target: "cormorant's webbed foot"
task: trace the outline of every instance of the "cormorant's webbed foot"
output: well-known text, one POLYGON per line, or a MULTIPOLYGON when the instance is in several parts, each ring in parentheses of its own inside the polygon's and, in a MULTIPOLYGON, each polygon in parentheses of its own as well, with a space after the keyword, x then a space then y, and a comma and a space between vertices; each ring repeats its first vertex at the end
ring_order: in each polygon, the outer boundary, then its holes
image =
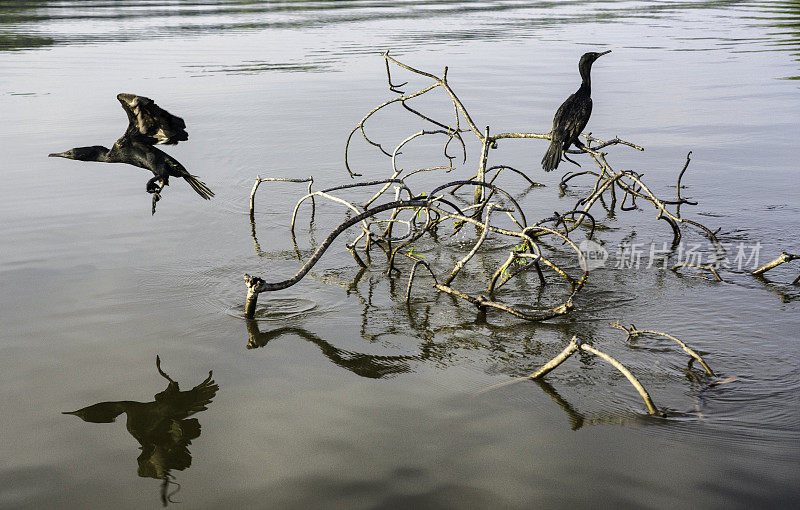
POLYGON ((153 192, 152 197, 152 210, 151 215, 154 215, 156 211, 156 206, 157 202, 161 199, 160 194, 157 192, 153 192))
POLYGON ((168 176, 166 177, 154 177, 149 180, 146 185, 146 191, 149 193, 160 193, 165 186, 169 185, 168 176))
POLYGON ((159 185, 156 181, 160 180, 157 176, 147 181, 146 187, 146 191, 151 194, 155 193, 159 193, 163 188, 163 184, 159 185))
POLYGON ((168 185, 168 177, 154 177, 148 181, 146 185, 146 191, 152 195, 152 215, 154 215, 156 211, 156 204, 161 198, 160 193, 164 187, 168 185))

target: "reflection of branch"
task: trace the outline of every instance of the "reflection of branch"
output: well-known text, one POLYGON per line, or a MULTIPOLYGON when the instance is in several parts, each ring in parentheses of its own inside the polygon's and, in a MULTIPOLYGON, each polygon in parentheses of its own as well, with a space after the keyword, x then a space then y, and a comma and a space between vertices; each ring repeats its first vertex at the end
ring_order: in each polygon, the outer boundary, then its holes
POLYGON ((251 215, 251 223, 250 221, 251 229, 251 236, 253 240, 254 246, 256 253, 261 258, 264 254, 262 250, 259 242, 257 238, 256 229, 256 224, 254 219, 251 215))
MULTIPOLYGON (((571 404, 564 399, 548 382, 541 378, 533 379, 545 392, 555 402, 567 413, 571 426, 571 430, 577 430, 581 428, 585 421, 585 417, 573 408, 571 404)), ((483 395, 492 391, 512 385, 516 384, 523 381, 531 381, 531 377, 520 377, 490 386, 474 394, 477 396, 483 395)))
MULTIPOLYGON (((255 196, 261 182, 308 182, 308 192, 310 193, 314 181, 312 176, 306 179, 276 178, 263 178, 257 176, 250 194, 249 211, 251 226, 251 236, 253 240, 256 253, 259 257, 264 256, 256 234, 255 209, 255 196)), ((313 221, 314 207, 314 201, 312 196, 312 219, 313 221)))
POLYGON ((180 491, 181 485, 173 480, 174 477, 170 474, 166 474, 163 478, 161 489, 161 502, 164 507, 168 506, 168 503, 179 503, 179 501, 173 501, 171 498, 180 491), (177 487, 171 491, 169 489, 170 485, 174 485, 177 487))
POLYGON ((304 329, 296 327, 284 327, 262 332, 257 321, 248 319, 246 323, 249 337, 247 346, 248 350, 266 346, 269 341, 285 335, 294 335, 316 345, 328 359, 338 366, 346 369, 361 377, 377 379, 401 373, 411 372, 407 361, 418 359, 414 356, 382 356, 357 353, 337 348, 328 342, 304 329))
POLYGON ((695 406, 695 410, 699 419, 705 419, 700 406, 702 399, 707 391, 717 386, 730 383, 739 381, 739 377, 732 376, 724 379, 717 380, 712 382, 705 387, 698 393, 696 402, 695 406))
POLYGON ((585 418, 581 413, 574 409, 574 407, 561 396, 553 386, 543 379, 539 378, 534 380, 554 402, 565 411, 568 416, 572 430, 574 431, 579 429, 584 425, 585 418))

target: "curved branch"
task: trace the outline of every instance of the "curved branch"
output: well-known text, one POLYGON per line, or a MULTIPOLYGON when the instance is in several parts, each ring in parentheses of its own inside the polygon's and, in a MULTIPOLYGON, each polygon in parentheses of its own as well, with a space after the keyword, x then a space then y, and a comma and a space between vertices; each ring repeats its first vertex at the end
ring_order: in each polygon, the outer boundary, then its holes
POLYGON ((686 263, 680 263, 675 265, 670 269, 674 272, 677 272, 677 269, 684 267, 692 267, 711 272, 715 277, 717 281, 723 281, 723 280, 714 267, 710 265, 705 265, 686 263))
POLYGON ((662 412, 658 411, 649 394, 641 384, 624 365, 612 357, 577 339, 574 335, 570 342, 564 350, 534 373, 528 377, 532 379, 539 379, 557 367, 567 359, 579 349, 593 354, 605 360, 620 371, 629 381, 634 387, 643 399, 647 407, 649 414, 654 415, 665 416, 662 412))
POLYGON ((664 416, 664 413, 658 411, 649 394, 641 384, 625 366, 612 357, 598 350, 587 344, 580 345, 581 350, 589 352, 607 361, 621 372, 629 381, 634 387, 643 399, 648 409, 649 414, 654 415, 664 416))
MULTIPOLYGON (((312 256, 293 277, 279 282, 269 283, 259 278, 254 278, 249 275, 245 274, 245 280, 250 288, 250 282, 253 282, 253 293, 257 296, 260 292, 281 290, 292 286, 301 280, 319 260, 327 249, 339 235, 352 226, 368 218, 385 211, 398 208, 419 207, 423 207, 427 205, 428 201, 416 200, 402 200, 379 205, 358 215, 351 218, 340 225, 332 232, 328 236, 317 249, 312 256)), ((247 308, 245 314, 247 318, 252 318, 252 312, 248 317, 247 308)), ((251 312, 255 311, 253 306, 251 312)))
POLYGON ((448 286, 437 283, 433 286, 441 291, 465 300, 473 304, 482 309, 489 307, 504 311, 522 319, 535 322, 542 321, 558 317, 567 314, 573 307, 573 303, 569 301, 556 307, 534 315, 521 312, 513 308, 494 301, 489 300, 482 296, 474 297, 456 290, 448 286))
POLYGON ((422 95, 439 86, 438 82, 421 90, 411 94, 398 97, 388 100, 374 108, 366 115, 362 119, 353 129, 348 136, 345 145, 344 155, 345 159, 345 167, 352 178, 362 175, 352 171, 349 162, 349 148, 353 135, 360 130, 365 140, 370 144, 379 148, 387 157, 392 155, 384 150, 382 146, 368 138, 364 130, 364 123, 374 114, 387 106, 397 102, 407 100, 422 95))
POLYGON ((784 263, 789 262, 793 260, 800 259, 800 255, 792 254, 785 252, 783 252, 780 256, 764 265, 758 268, 752 272, 753 275, 758 276, 784 263))
MULTIPOLYGON (((439 186, 430 192, 430 196, 435 196, 437 192, 452 186, 472 185, 489 188, 502 194, 510 200, 519 213, 521 221, 521 227, 523 228, 527 226, 527 221, 522 208, 516 200, 507 192, 498 186, 488 183, 471 180, 457 180, 439 186)), ((448 202, 442 200, 443 204, 448 202)))
POLYGON ((458 110, 464 117, 471 130, 481 142, 485 141, 483 136, 476 126, 470 115, 457 96, 447 83, 446 78, 447 67, 442 78, 436 76, 409 66, 398 61, 388 55, 388 53, 382 54, 386 60, 392 62, 396 65, 411 72, 427 77, 437 82, 428 88, 440 86, 445 90, 458 110))
POLYGON ((413 282, 416 272, 416 270, 419 265, 423 265, 428 271, 431 276, 435 282, 438 282, 435 275, 426 261, 417 258, 411 257, 415 262, 410 273, 406 291, 406 303, 410 303, 410 298, 412 287, 413 282))
POLYGON ((680 345, 685 352, 700 363, 709 375, 716 376, 701 356, 683 342, 670 334, 652 330, 637 330, 633 324, 631 324, 630 329, 627 329, 618 322, 609 324, 613 327, 619 329, 627 333, 626 342, 635 337, 645 334, 650 334, 660 336, 674 341, 680 345))

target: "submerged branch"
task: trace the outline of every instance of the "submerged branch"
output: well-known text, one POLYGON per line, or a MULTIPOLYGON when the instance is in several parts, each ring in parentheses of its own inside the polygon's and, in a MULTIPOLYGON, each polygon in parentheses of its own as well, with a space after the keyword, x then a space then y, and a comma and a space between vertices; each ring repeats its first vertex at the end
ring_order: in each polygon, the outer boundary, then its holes
POLYGON ((570 342, 565 349, 538 370, 529 376, 530 379, 540 379, 560 365, 578 350, 586 351, 603 359, 619 370, 629 381, 634 387, 643 399, 650 415, 665 415, 657 409, 652 400, 649 394, 641 384, 624 365, 609 355, 600 351, 589 345, 578 340, 577 336, 573 336, 570 342))
POLYGON ((637 330, 632 323, 628 330, 617 321, 616 323, 610 323, 611 326, 626 332, 627 336, 625 341, 627 342, 636 337, 645 334, 649 334, 663 337, 674 341, 680 345, 685 352, 700 363, 709 375, 714 376, 715 374, 701 356, 679 339, 669 334, 652 330, 637 330))
POLYGON ((251 277, 245 273, 245 280, 248 285, 248 295, 245 310, 245 317, 251 320, 255 311, 255 304, 259 293, 266 291, 272 291, 284 289, 292 286, 301 280, 319 260, 327 249, 340 234, 352 226, 379 213, 392 209, 403 207, 421 207, 426 205, 427 201, 417 200, 401 200, 380 205, 355 216, 343 223, 332 232, 317 249, 312 256, 295 275, 288 279, 279 282, 269 283, 261 279, 251 277), (253 284, 251 289, 251 281, 253 284))
POLYGON ((756 276, 761 275, 770 270, 782 264, 798 259, 800 259, 800 255, 783 252, 780 256, 765 264, 758 268, 751 273, 756 276))
POLYGON ((711 272, 713 274, 717 281, 723 281, 722 277, 718 273, 716 269, 711 265, 706 265, 686 263, 680 263, 675 265, 670 269, 674 272, 677 272, 678 269, 682 267, 692 267, 711 272))

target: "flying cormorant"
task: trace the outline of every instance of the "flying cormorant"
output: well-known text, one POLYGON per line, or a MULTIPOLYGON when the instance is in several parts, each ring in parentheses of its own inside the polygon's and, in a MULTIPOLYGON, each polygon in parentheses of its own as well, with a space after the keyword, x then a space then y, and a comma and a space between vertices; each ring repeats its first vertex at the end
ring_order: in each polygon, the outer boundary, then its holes
POLYGON ((151 99, 141 96, 121 93, 116 96, 129 118, 129 124, 125 134, 116 141, 111 149, 101 146, 79 147, 62 152, 49 154, 50 157, 61 157, 74 160, 113 163, 124 163, 150 170, 155 176, 146 183, 146 192, 153 194, 153 213, 163 187, 169 185, 169 177, 182 177, 204 199, 210 199, 214 194, 207 186, 195 176, 190 174, 177 160, 154 146, 162 144, 174 145, 189 138, 183 119, 173 115, 161 108, 151 99))
POLYGON ((580 88, 565 101, 558 109, 554 117, 551 135, 551 143, 542 160, 542 166, 545 171, 550 171, 558 167, 563 152, 568 150, 570 146, 574 145, 579 148, 583 148, 583 143, 579 141, 579 136, 589 120, 592 111, 591 84, 590 74, 592 65, 596 59, 603 55, 612 52, 608 50, 604 52, 587 52, 580 58, 579 69, 582 80, 580 88))

